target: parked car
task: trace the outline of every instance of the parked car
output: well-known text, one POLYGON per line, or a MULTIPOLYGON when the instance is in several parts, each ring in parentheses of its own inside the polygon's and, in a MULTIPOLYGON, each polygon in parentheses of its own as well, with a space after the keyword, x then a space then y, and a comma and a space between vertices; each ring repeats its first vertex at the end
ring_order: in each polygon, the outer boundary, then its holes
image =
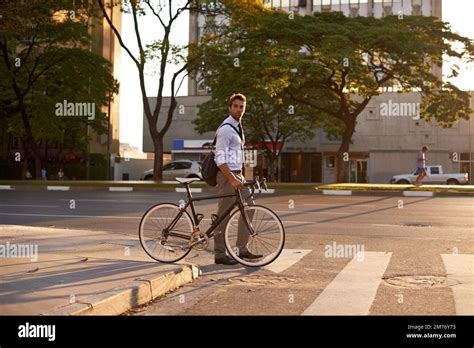
MULTIPOLYGON (((201 162, 193 160, 186 160, 175 160, 170 162, 163 166, 163 171, 162 176, 163 180, 173 180, 178 177, 187 178, 197 178, 202 179, 201 172, 201 162)), ((141 177, 141 180, 153 180, 153 168, 144 172, 141 177)))
MULTIPOLYGON (((469 180, 468 173, 444 173, 441 165, 435 165, 433 166, 427 166, 427 176, 424 178, 423 183, 438 184, 446 184, 451 185, 468 184, 469 180)), ((391 178, 390 183, 394 184, 414 184, 418 175, 416 175, 416 168, 412 173, 408 174, 404 174, 396 175, 391 178)))

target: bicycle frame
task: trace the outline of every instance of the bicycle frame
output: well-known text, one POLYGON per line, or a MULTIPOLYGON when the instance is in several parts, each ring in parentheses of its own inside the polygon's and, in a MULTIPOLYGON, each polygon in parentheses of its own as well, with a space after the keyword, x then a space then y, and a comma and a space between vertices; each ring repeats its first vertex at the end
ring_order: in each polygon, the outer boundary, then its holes
POLYGON ((189 189, 189 185, 186 185, 186 189, 188 197, 188 200, 184 206, 166 229, 164 235, 168 237, 168 235, 189 240, 191 240, 191 236, 181 233, 173 232, 169 232, 179 220, 190 205, 191 209, 193 226, 194 231, 199 226, 200 220, 199 220, 195 210, 194 202, 199 201, 223 198, 232 197, 236 197, 235 202, 219 217, 212 223, 209 229, 204 232, 209 238, 213 237, 214 231, 224 219, 228 218, 229 215, 237 205, 243 217, 245 215, 244 222, 249 231, 252 236, 255 235, 254 229, 248 220, 245 214, 245 207, 240 190, 236 190, 236 193, 222 194, 200 197, 193 197, 189 189))

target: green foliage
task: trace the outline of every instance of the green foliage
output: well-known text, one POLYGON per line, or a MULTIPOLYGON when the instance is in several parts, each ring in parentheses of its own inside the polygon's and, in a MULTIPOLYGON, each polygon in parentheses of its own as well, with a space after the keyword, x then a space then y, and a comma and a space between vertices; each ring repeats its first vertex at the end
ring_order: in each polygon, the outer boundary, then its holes
MULTIPOLYGON (((260 21, 271 14, 268 9, 259 6, 258 2, 247 1, 245 6, 227 6, 230 25, 217 25, 216 21, 209 21, 209 26, 205 28, 206 33, 199 48, 202 52, 202 64, 199 68, 200 75, 212 92, 212 100, 199 106, 199 117, 193 122, 199 132, 214 131, 227 115, 227 99, 232 93, 240 92, 247 96, 247 111, 242 121, 245 127, 247 140, 262 143, 269 141, 275 144, 290 139, 307 139, 313 136, 313 129, 318 126, 307 107, 296 108, 286 91, 290 86, 296 53, 290 51, 284 47, 273 45, 261 36, 251 36, 260 26, 260 21)), ((275 158, 280 154, 275 150, 267 149, 271 158, 275 158)))
MULTIPOLYGON (((444 56, 461 59, 470 60, 474 59, 474 47, 469 39, 452 32, 448 24, 433 17, 413 16, 390 16, 379 19, 371 17, 346 17, 339 12, 316 13, 312 16, 302 16, 262 8, 257 1, 224 1, 229 21, 220 25, 211 19, 201 47, 204 57, 200 71, 202 78, 211 89, 213 99, 201 106, 198 118, 195 123, 199 132, 215 130, 225 114, 225 98, 237 90, 249 96, 248 115, 243 118, 253 137, 261 139, 275 133, 303 138, 310 137, 315 127, 323 128, 330 138, 341 138, 341 143, 338 153, 338 180, 341 180, 342 153, 348 151, 358 117, 373 97, 378 96, 389 87, 400 92, 420 92, 422 101, 421 118, 447 128, 460 119, 468 119, 472 111, 469 107, 469 95, 449 83, 443 82, 433 74, 433 66, 441 66, 444 56), (294 106, 295 116, 288 118, 284 111, 289 104, 294 106)), ((450 74, 455 77, 459 70, 454 65, 450 74)))
POLYGON ((74 7, 71 1, 41 1, 23 2, 18 1, 6 3, 2 9, 2 21, 0 21, 0 73, 2 77, 0 84, 0 105, 6 106, 7 128, 13 135, 24 138, 30 131, 35 143, 46 143, 67 144, 68 147, 85 150, 88 143, 86 127, 90 126, 100 133, 105 131, 104 122, 105 114, 101 111, 118 91, 118 85, 111 74, 111 66, 109 62, 89 50, 90 38, 88 32, 88 17, 90 10, 87 5, 78 4, 74 7), (66 102, 95 103, 95 118, 90 120, 86 117, 56 116, 56 104, 66 102), (23 114, 20 110, 24 105, 23 114))

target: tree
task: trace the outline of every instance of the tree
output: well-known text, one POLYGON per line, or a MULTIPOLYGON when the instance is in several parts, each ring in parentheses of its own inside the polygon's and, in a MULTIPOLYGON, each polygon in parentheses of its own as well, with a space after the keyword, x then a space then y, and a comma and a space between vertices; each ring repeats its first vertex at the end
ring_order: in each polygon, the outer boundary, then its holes
POLYGON ((208 1, 187 0, 179 1, 159 1, 145 0, 141 1, 135 0, 98 0, 100 13, 110 25, 120 44, 133 61, 137 69, 142 97, 143 108, 153 142, 155 155, 154 164, 154 180, 161 180, 163 164, 163 139, 171 124, 173 114, 177 106, 176 95, 180 85, 176 86, 178 77, 184 78, 193 68, 193 64, 197 61, 192 46, 181 47, 171 44, 170 37, 173 25, 181 14, 186 11, 197 12, 217 11, 219 7, 213 5, 213 1, 209 1, 210 6, 206 6, 208 1), (135 34, 138 46, 138 55, 132 54, 131 45, 124 42, 118 29, 112 22, 108 10, 112 10, 118 7, 121 12, 131 14, 133 18, 135 34), (149 102, 145 85, 145 73, 152 62, 158 62, 158 89, 155 94, 157 100, 156 105, 153 109, 149 102), (165 75, 171 64, 181 65, 173 74, 171 81, 171 88, 170 105, 165 113, 163 125, 160 130, 158 123, 163 103, 163 91, 165 84, 165 75), (146 15, 153 15, 157 20, 156 39, 146 45, 143 41, 139 26, 139 18, 146 15), (188 55, 184 56, 187 48, 188 55))
POLYGON ((48 144, 64 144, 85 149, 88 142, 86 131, 88 124, 99 132, 104 129, 102 122, 104 118, 100 108, 106 105, 118 89, 117 85, 110 72, 110 64, 103 58, 89 51, 90 38, 87 25, 89 16, 87 4, 74 7, 70 1, 50 1, 32 2, 15 1, 3 4, 0 25, 0 73, 4 78, 0 86, 0 104, 5 106, 8 132, 24 140, 24 164, 29 151, 34 156, 36 164, 36 177, 38 177, 44 158, 41 154, 40 145, 44 146, 46 155, 48 144), (94 117, 58 117, 57 106, 65 101, 72 103, 90 104, 94 117))
MULTIPOLYGON (((227 99, 232 93, 241 92, 248 97, 246 114, 242 121, 246 132, 246 139, 260 144, 260 148, 266 155, 270 165, 269 177, 272 181, 277 160, 285 143, 290 140, 305 140, 313 137, 315 128, 322 125, 322 120, 314 116, 315 110, 307 106, 295 107, 294 100, 287 92, 295 73, 295 62, 301 58, 299 52, 288 49, 262 35, 256 35, 265 18, 269 20, 276 15, 286 18, 287 14, 273 11, 261 5, 259 1, 247 1, 245 6, 238 6, 236 1, 226 1, 226 20, 219 23, 208 19, 200 47, 203 59, 199 69, 200 76, 211 90, 212 99, 200 105, 198 117, 194 122, 197 132, 214 131, 222 121, 227 111, 227 99)), ((270 37, 279 34, 273 33, 270 37)))
MULTIPOLYGON (((373 97, 380 95, 386 86, 392 86, 401 92, 418 91, 422 98, 420 117, 429 122, 434 120, 442 127, 451 127, 454 122, 460 119, 468 119, 472 111, 469 107, 469 95, 451 84, 441 81, 432 72, 432 63, 441 67, 443 55, 459 58, 472 58, 474 50, 469 39, 451 32, 449 25, 431 17, 405 16, 401 20, 397 15, 378 19, 371 17, 361 17, 349 18, 340 13, 315 13, 314 16, 294 16, 293 20, 280 16, 264 18, 261 25, 253 35, 273 40, 283 47, 295 51, 305 50, 300 60, 294 62, 298 73, 287 89, 292 98, 301 105, 309 106, 318 111, 320 115, 329 121, 325 128, 329 135, 340 136, 341 143, 337 153, 337 182, 347 181, 344 166, 344 154, 348 153, 352 136, 355 131, 358 117, 373 97), (453 49, 453 43, 460 43, 462 48, 458 50, 453 49)), ((452 74, 458 73, 454 67, 452 74)))

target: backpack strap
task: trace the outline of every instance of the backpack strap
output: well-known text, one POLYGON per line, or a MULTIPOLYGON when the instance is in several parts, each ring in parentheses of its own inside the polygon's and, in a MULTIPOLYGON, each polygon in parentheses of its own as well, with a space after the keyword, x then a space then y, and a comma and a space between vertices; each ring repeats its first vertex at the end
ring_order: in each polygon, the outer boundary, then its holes
MULTIPOLYGON (((223 126, 226 125, 228 125, 233 128, 235 132, 236 132, 241 140, 242 142, 243 140, 239 132, 236 127, 235 128, 232 124, 228 123, 225 123, 220 126, 219 127, 218 129, 223 126)), ((216 144, 216 140, 217 134, 216 134, 214 138, 213 144, 211 145, 215 146, 216 144)), ((217 133, 217 131, 215 132, 217 133)))

